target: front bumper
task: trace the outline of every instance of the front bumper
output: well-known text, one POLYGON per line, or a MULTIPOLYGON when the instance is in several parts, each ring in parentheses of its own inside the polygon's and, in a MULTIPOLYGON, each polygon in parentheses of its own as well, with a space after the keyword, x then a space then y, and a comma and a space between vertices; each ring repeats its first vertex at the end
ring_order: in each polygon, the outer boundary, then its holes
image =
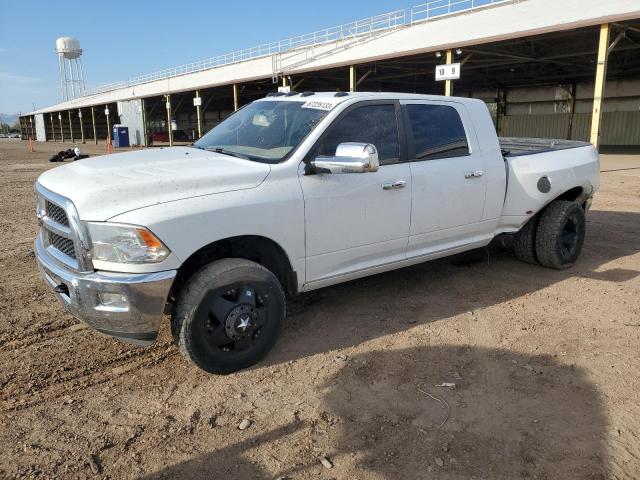
POLYGON ((44 279, 54 291, 55 296, 72 315, 102 333, 139 345, 150 345, 155 341, 170 289, 176 274, 175 270, 152 273, 136 274, 129 274, 106 272, 74 272, 62 267, 47 251, 39 234, 35 243, 35 252, 39 268, 44 279), (116 306, 103 304, 100 295, 111 294, 121 295, 126 301, 116 306))

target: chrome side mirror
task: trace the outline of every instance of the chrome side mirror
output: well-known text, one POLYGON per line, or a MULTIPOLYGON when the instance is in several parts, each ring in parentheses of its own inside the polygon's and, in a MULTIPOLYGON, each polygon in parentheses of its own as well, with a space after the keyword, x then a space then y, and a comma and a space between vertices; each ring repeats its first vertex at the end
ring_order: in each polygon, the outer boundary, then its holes
POLYGON ((331 157, 320 156, 311 162, 314 169, 317 173, 331 173, 335 174, 377 172, 379 168, 378 152, 375 146, 371 144, 346 142, 339 144, 336 150, 335 156, 331 157))

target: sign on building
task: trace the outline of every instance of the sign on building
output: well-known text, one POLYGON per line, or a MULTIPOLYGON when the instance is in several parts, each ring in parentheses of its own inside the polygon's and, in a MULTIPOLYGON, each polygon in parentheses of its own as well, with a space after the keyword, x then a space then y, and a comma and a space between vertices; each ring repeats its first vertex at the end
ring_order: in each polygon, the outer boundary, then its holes
POLYGON ((437 81, 456 80, 460 78, 461 74, 461 66, 459 62, 454 64, 448 64, 440 65, 436 66, 435 76, 435 80, 437 81))

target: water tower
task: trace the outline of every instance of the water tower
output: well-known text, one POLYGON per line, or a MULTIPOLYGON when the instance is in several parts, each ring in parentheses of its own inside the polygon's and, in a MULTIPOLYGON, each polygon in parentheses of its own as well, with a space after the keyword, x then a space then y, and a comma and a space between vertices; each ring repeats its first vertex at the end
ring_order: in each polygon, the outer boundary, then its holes
POLYGON ((84 84, 83 71, 81 59, 82 51, 79 41, 71 37, 61 37, 56 40, 56 51, 59 60, 60 80, 62 102, 84 95, 84 84))

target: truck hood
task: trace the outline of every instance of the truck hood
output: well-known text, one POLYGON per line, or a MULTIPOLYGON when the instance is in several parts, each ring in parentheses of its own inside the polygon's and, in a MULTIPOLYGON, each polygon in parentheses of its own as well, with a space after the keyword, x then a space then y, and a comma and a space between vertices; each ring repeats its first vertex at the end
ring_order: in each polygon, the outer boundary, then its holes
POLYGON ((122 213, 148 206, 192 197, 253 188, 261 184, 270 172, 270 165, 188 147, 158 148, 96 157, 82 160, 50 170, 40 175, 38 182, 44 187, 73 201, 82 220, 103 221, 122 213))

